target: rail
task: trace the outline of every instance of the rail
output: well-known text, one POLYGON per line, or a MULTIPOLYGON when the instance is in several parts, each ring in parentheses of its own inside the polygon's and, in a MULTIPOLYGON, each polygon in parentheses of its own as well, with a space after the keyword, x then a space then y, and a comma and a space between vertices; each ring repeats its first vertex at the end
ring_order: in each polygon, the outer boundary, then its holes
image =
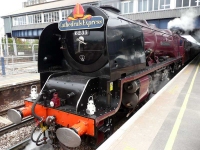
POLYGON ((23 119, 21 123, 17 124, 11 124, 7 126, 1 128, 0 131, 0 136, 1 136, 13 130, 19 129, 20 128, 24 126, 24 124, 27 124, 25 125, 30 124, 34 122, 34 117, 27 117, 29 118, 25 118, 24 121, 23 119))
POLYGON ((15 145, 8 149, 9 150, 21 150, 25 148, 29 143, 31 140, 32 139, 28 138, 23 141, 15 145))
POLYGON ((8 110, 11 109, 16 109, 20 108, 24 106, 24 104, 22 105, 16 106, 2 111, 0 111, 0 116, 6 115, 8 110))

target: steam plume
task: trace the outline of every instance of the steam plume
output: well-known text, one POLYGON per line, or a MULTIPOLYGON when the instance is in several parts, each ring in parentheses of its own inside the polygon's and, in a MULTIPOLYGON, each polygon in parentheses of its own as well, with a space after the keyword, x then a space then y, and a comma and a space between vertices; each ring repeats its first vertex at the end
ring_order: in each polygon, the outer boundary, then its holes
POLYGON ((198 16, 196 11, 194 9, 190 9, 185 12, 183 13, 182 14, 180 18, 176 18, 173 20, 169 21, 168 25, 168 29, 177 28, 178 28, 182 29, 186 31, 188 30, 192 31, 195 27, 195 20, 197 16, 198 16))

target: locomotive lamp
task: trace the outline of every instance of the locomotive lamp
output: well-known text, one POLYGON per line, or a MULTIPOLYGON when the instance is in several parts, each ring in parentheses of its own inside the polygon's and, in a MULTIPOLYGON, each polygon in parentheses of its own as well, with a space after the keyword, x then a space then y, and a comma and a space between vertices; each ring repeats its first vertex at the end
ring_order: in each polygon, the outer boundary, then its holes
POLYGON ((36 85, 32 85, 31 88, 31 94, 30 95, 31 99, 35 100, 38 96, 37 90, 37 86, 36 85))
POLYGON ((90 96, 88 100, 88 102, 86 112, 87 114, 92 115, 96 112, 96 108, 94 104, 93 96, 90 96))
POLYGON ((58 97, 58 93, 55 92, 53 95, 53 99, 52 97, 50 104, 51 107, 55 107, 55 108, 60 106, 60 98, 58 97))
POLYGON ((54 107, 54 102, 52 100, 50 103, 51 108, 52 107, 54 107))

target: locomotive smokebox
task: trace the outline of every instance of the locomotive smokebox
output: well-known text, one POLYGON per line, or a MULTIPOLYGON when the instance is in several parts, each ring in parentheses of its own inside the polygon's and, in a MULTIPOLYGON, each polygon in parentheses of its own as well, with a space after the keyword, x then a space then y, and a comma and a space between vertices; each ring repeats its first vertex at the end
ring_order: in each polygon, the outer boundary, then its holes
POLYGON ((144 48, 143 41, 143 33, 141 27, 134 22, 117 15, 110 12, 110 9, 106 9, 105 7, 99 8, 85 5, 83 8, 85 12, 85 18, 89 17, 91 19, 74 19, 73 13, 69 15, 68 20, 62 20, 61 22, 52 24, 46 27, 43 31, 40 37, 39 45, 38 62, 38 68, 39 72, 45 72, 49 71, 56 72, 60 71, 60 70, 75 74, 91 76, 108 76, 112 82, 113 81, 134 71, 137 71, 146 67, 146 61, 144 48))

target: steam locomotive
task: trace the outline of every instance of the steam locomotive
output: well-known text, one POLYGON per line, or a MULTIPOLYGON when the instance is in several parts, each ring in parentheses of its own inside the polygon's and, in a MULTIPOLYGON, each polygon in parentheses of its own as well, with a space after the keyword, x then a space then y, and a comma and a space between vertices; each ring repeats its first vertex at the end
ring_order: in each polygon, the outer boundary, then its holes
POLYGON ((72 12, 67 19, 50 25, 45 28, 41 34, 39 42, 38 67, 42 89, 37 98, 32 97, 25 99, 25 107, 18 110, 10 109, 8 112, 8 116, 11 121, 18 124, 23 118, 31 115, 35 117, 37 124, 36 128, 41 128, 41 132, 37 139, 31 138, 38 146, 46 143, 47 139, 45 132, 48 132, 48 137, 52 142, 53 148, 64 147, 76 147, 80 145, 82 140, 87 141, 89 144, 97 147, 113 133, 114 122, 113 117, 119 110, 123 110, 130 114, 140 102, 146 100, 151 93, 156 93, 158 84, 157 83, 167 79, 171 73, 177 72, 185 63, 196 55, 199 52, 191 48, 191 43, 177 34, 172 33, 170 30, 162 30, 155 27, 155 25, 149 24, 144 20, 138 20, 134 21, 118 15, 119 10, 110 6, 103 6, 99 7, 88 5, 83 5, 77 4, 72 12))

